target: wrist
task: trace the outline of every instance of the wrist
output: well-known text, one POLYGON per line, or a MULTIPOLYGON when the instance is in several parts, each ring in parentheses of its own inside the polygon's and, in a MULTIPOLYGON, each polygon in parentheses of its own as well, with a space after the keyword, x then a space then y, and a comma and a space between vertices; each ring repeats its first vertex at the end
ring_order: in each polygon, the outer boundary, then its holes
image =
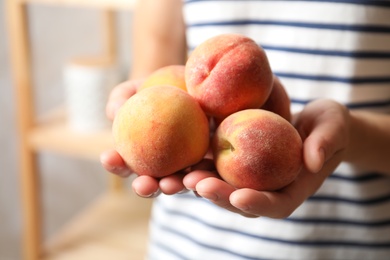
POLYGON ((350 111, 349 134, 350 138, 348 144, 345 154, 345 161, 349 162, 363 170, 370 171, 376 171, 384 173, 390 173, 390 162, 389 158, 390 150, 390 125, 390 116, 381 114, 364 111, 350 111))

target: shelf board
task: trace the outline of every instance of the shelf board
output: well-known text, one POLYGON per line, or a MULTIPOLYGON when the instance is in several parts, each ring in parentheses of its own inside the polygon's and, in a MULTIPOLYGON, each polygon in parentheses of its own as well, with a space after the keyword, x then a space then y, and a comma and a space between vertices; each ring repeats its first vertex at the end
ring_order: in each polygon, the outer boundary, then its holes
POLYGON ((102 8, 108 9, 127 10, 132 10, 137 0, 20 0, 18 1, 23 2, 29 4, 36 4, 55 5, 60 6, 79 7, 102 8))
POLYGON ((146 248, 148 237, 148 225, 152 200, 140 198, 133 193, 127 191, 125 192, 110 192, 103 195, 99 198, 83 212, 75 218, 51 239, 48 242, 45 247, 43 260, 65 260, 69 259, 76 260, 92 259, 96 260, 117 259, 115 260, 140 259, 145 259, 146 248))
POLYGON ((113 147, 113 142, 111 134, 111 129, 97 131, 95 132, 84 132, 73 130, 67 123, 64 109, 58 109, 43 117, 29 133, 29 144, 35 151, 50 151, 87 159, 98 160, 101 152, 113 147))

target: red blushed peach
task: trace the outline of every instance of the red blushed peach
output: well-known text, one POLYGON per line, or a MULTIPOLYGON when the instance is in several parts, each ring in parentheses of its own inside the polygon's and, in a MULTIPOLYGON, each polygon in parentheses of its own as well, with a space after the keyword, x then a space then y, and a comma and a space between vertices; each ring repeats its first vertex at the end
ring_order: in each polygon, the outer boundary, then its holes
POLYGON ((185 66, 183 65, 170 65, 159 68, 147 77, 140 87, 139 90, 154 86, 168 85, 177 87, 186 91, 185 76, 185 66))
POLYGON ((271 93, 269 97, 265 103, 261 108, 262 109, 270 111, 275 113, 281 116, 287 120, 287 121, 291 122, 291 117, 292 117, 290 108, 291 102, 289 97, 284 87, 278 78, 279 77, 274 77, 273 85, 271 93))
POLYGON ((157 178, 166 176, 199 162, 207 152, 209 145, 209 124, 208 119, 198 103, 186 92, 176 87, 170 86, 153 86, 155 87, 146 88, 134 95, 121 107, 116 116, 113 123, 113 134, 115 147, 126 163, 134 172, 140 175, 149 175, 157 178))
POLYGON ((272 191, 280 189, 292 182, 300 171, 303 164, 302 157, 302 141, 297 131, 288 121, 276 114, 262 109, 249 109, 237 112, 225 118, 215 132, 212 142, 212 147, 216 168, 223 179, 236 188, 250 188, 261 191, 272 191))
POLYGON ((237 111, 250 108, 258 108, 263 105, 271 92, 273 77, 269 63, 264 50, 251 39, 242 35, 236 34, 222 34, 207 40, 199 45, 191 54, 186 64, 185 75, 187 90, 197 100, 208 115, 219 118, 223 118, 237 111))

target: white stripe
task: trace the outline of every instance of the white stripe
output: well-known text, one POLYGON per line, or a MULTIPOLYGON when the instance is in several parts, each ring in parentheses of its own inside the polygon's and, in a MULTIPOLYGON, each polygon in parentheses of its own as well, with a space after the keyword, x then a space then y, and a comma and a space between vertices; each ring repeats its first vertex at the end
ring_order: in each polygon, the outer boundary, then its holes
POLYGON ((381 84, 369 85, 368 86, 356 85, 350 87, 343 83, 333 82, 315 82, 306 80, 285 78, 280 78, 290 97, 301 100, 309 100, 319 98, 329 98, 345 104, 347 103, 375 102, 388 101, 390 97, 390 86, 381 84))
POLYGON ((390 26, 390 8, 370 7, 362 5, 354 5, 339 3, 309 2, 305 2, 303 6, 302 2, 290 1, 226 1, 222 9, 220 2, 207 2, 192 3, 185 6, 184 10, 187 23, 209 22, 211 20, 216 21, 225 20, 225 17, 237 19, 255 19, 278 20, 315 23, 344 24, 359 24, 363 22, 373 25, 381 25, 390 26))
POLYGON ((355 60, 350 58, 312 55, 289 53, 269 50, 267 52, 267 56, 271 64, 271 66, 274 71, 295 73, 311 75, 322 75, 324 76, 329 75, 338 77, 347 78, 353 75, 360 77, 381 77, 390 76, 390 59, 375 60, 371 59, 361 59, 355 60))

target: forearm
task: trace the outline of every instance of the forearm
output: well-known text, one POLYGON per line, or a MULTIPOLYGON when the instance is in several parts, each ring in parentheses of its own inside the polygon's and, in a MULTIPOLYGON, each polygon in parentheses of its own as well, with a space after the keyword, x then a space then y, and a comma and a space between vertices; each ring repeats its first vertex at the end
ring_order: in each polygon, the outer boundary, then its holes
POLYGON ((133 57, 132 68, 130 77, 133 79, 142 78, 159 68, 167 65, 176 64, 184 64, 186 56, 185 28, 182 15, 182 0, 143 0, 138 2, 134 14, 132 36, 133 43, 132 48, 133 57))
POLYGON ((351 111, 350 132, 350 137, 349 146, 346 152, 346 161, 350 162, 365 170, 374 171, 390 175, 390 115, 359 111, 351 111))

